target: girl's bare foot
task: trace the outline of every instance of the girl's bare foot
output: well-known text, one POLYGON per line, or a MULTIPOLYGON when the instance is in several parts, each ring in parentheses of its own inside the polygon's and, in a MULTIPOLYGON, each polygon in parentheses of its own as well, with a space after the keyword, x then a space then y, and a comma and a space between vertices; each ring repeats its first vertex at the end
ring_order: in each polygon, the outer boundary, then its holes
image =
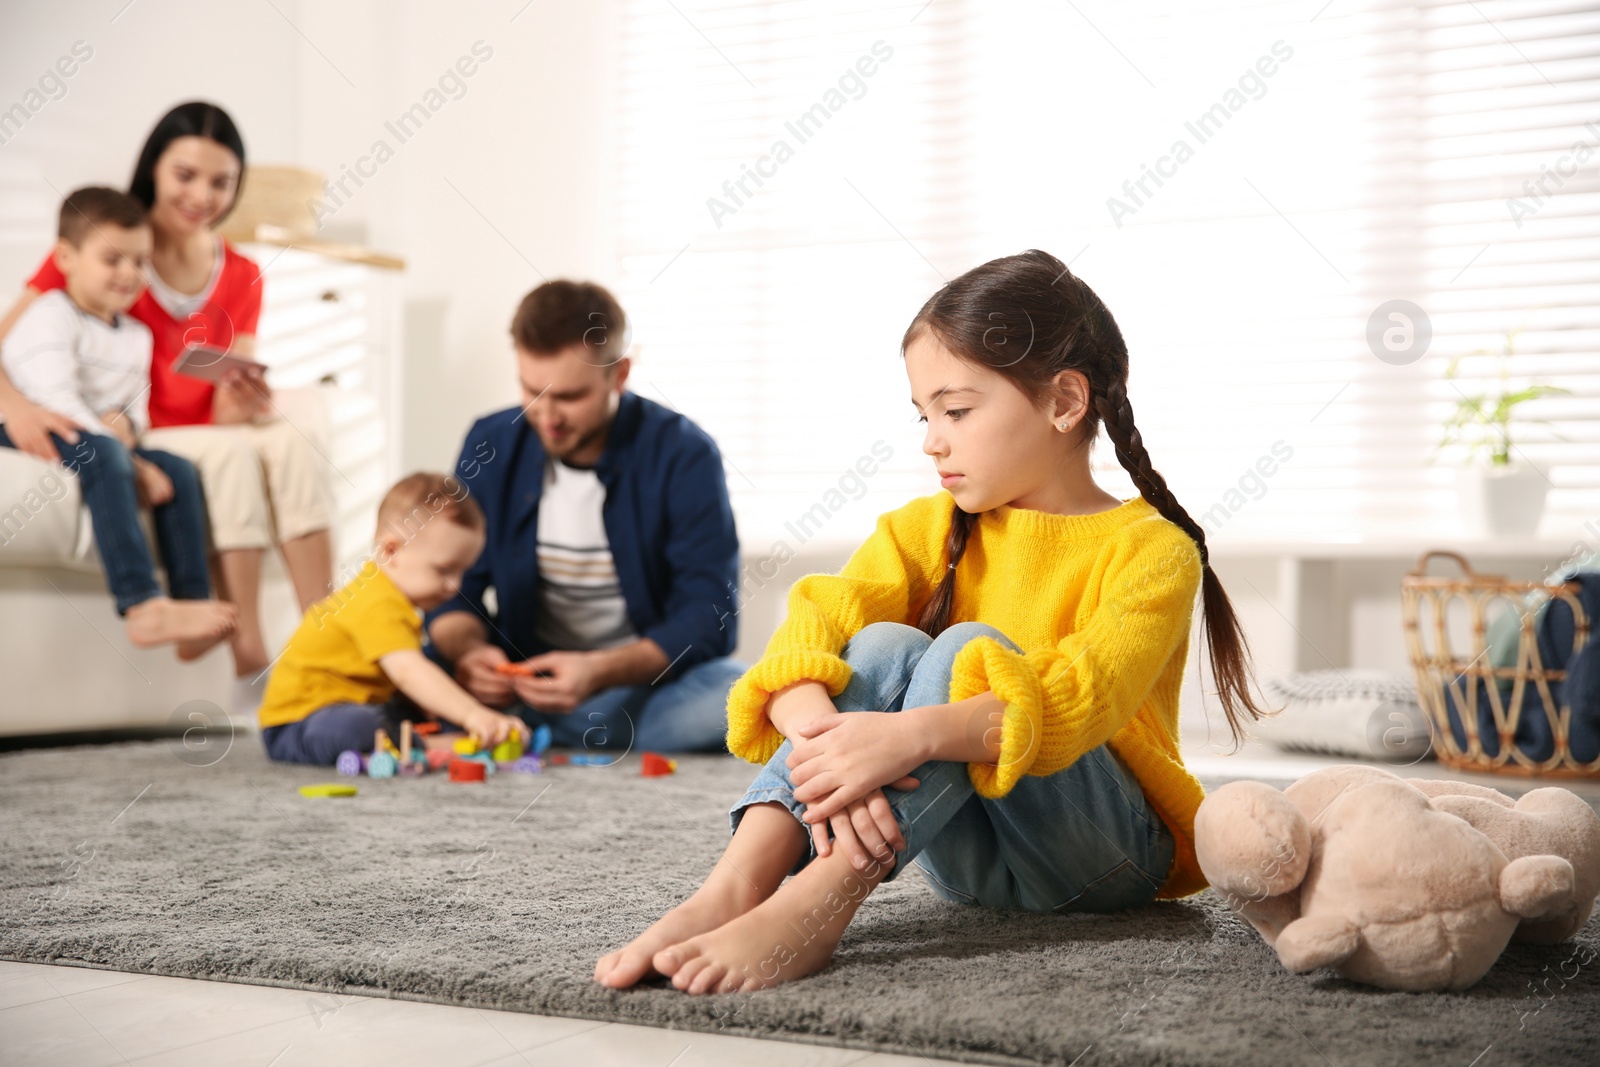
POLYGON ((783 805, 765 801, 747 808, 729 845, 703 885, 688 899, 670 911, 628 945, 599 959, 594 969, 595 980, 612 988, 627 988, 652 972, 652 958, 670 946, 719 927, 756 907, 776 890, 806 848, 805 831, 783 805))
POLYGON ((158 595, 127 610, 124 619, 129 641, 137 647, 145 648, 168 644, 179 644, 181 657, 191 658, 202 653, 231 634, 237 622, 237 611, 232 605, 212 600, 181 601, 158 595), (192 655, 184 657, 185 650, 195 650, 192 655))
POLYGON ((889 871, 890 865, 873 861, 865 871, 856 871, 843 849, 836 849, 828 856, 815 859, 763 903, 717 928, 661 950, 651 958, 654 969, 670 977, 675 988, 694 994, 756 990, 780 984, 819 971, 830 961, 842 935, 862 901, 889 871))
POLYGON ((664 948, 714 929, 748 911, 760 902, 753 892, 740 893, 732 886, 716 887, 709 881, 686 900, 671 910, 628 945, 603 957, 597 962, 594 973, 595 980, 612 988, 627 988, 652 972, 651 958, 664 948))

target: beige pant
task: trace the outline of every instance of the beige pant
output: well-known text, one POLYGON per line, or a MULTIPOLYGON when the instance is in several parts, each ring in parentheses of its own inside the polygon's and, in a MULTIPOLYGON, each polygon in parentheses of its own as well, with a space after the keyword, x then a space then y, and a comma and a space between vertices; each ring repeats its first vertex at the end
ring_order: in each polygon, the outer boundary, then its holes
POLYGON ((288 421, 281 418, 261 423, 167 427, 148 431, 140 443, 179 455, 196 464, 205 493, 214 550, 264 548, 330 527, 333 510, 331 493, 321 469, 323 461, 307 439, 288 421))

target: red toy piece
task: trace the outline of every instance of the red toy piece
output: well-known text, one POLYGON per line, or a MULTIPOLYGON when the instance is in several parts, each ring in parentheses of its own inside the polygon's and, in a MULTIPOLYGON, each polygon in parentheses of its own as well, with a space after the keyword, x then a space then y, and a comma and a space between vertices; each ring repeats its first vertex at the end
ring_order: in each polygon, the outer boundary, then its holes
POLYGON ((434 771, 446 769, 454 757, 454 753, 450 749, 440 748, 426 750, 426 759, 429 770, 434 771))
POLYGON ((487 773, 487 768, 481 761, 469 759, 453 758, 449 765, 449 777, 451 782, 485 782, 487 773))
POLYGON ((676 761, 656 753, 647 751, 642 754, 641 775, 649 777, 670 775, 675 772, 677 765, 676 761))

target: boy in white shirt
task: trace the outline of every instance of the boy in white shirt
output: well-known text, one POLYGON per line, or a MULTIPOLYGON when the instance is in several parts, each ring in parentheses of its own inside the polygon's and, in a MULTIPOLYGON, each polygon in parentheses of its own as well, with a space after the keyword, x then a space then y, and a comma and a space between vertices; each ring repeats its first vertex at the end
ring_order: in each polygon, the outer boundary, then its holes
MULTIPOLYGON (((137 436, 146 429, 152 336, 146 326, 126 314, 141 292, 153 238, 141 204, 128 195, 105 187, 75 190, 62 205, 55 257, 66 280, 66 289, 44 293, 30 304, 0 345, 0 361, 17 389, 38 405, 72 418, 84 430, 75 446, 52 434, 63 463, 78 477, 107 579, 131 642, 140 648, 175 643, 181 659, 198 657, 232 633, 237 615, 234 606, 211 599, 205 507, 197 471, 188 461, 168 453, 140 448, 137 436), (151 507, 154 529, 172 596, 162 595, 139 516, 141 502, 151 507)), ((14 447, 1 422, 0 445, 14 447)))

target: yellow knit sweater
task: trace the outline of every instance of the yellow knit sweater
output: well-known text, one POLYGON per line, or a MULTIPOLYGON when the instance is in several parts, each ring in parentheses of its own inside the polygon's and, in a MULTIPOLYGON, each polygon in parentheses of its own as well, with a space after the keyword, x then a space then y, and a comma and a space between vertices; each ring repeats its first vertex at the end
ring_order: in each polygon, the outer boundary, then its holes
MULTIPOLYGON (((1204 790, 1183 765, 1178 742, 1179 697, 1202 566, 1194 540, 1139 496, 1092 515, 1061 515, 1006 505, 981 514, 957 568, 951 622, 978 620, 994 626, 1025 651, 1019 655, 988 636, 970 641, 955 657, 949 699, 953 703, 991 690, 1005 702, 999 763, 967 765, 978 794, 1003 797, 1023 774, 1052 775, 1104 742, 1126 761, 1176 840, 1175 858, 1159 896, 1168 899, 1196 893, 1208 885, 1194 855, 1193 820, 1204 790)), ((879 517, 874 533, 854 552, 839 574, 806 574, 789 589, 788 613, 759 660, 734 684, 728 699, 728 749, 751 762, 766 762, 784 741, 765 712, 771 694, 803 679, 819 681, 836 697, 850 680, 851 668, 839 655, 850 636, 876 621, 912 623, 947 568, 944 548, 953 517, 954 497, 942 490, 879 517)))

